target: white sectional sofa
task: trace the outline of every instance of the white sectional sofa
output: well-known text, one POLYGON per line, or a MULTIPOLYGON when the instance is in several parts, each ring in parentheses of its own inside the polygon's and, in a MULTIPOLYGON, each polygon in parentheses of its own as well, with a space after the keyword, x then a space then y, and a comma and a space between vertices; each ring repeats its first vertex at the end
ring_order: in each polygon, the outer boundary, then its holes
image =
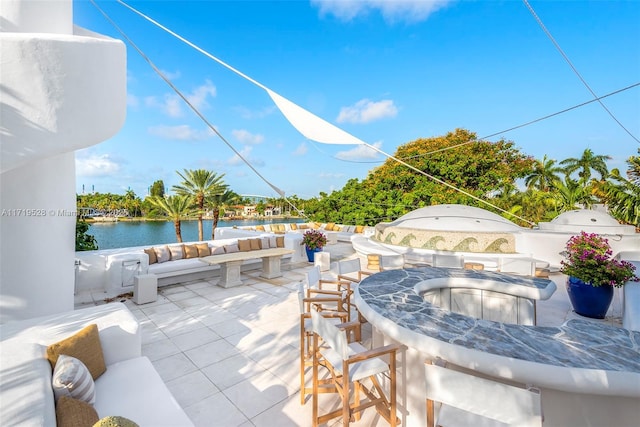
MULTIPOLYGON (((104 291, 109 294, 115 295, 132 291, 136 275, 153 274, 157 276, 159 286, 183 282, 217 274, 220 269, 220 265, 208 265, 197 258, 181 259, 158 263, 150 264, 148 254, 143 250, 164 245, 157 245, 95 251, 77 252, 76 257, 77 270, 76 277, 76 292, 91 291, 104 291)), ((207 244, 211 251, 229 245, 237 244, 239 239, 262 237, 277 237, 272 233, 260 233, 230 228, 226 228, 227 231, 220 233, 216 229, 216 240, 200 242, 187 242, 182 245, 207 244)), ((302 235, 291 234, 284 236, 284 248, 292 250, 291 254, 283 255, 283 262, 296 263, 307 260, 303 248, 300 244, 302 235)), ((243 269, 260 268, 260 260, 248 260, 243 265, 243 269)), ((183 244, 173 243, 166 246, 173 248, 183 244)))
POLYGON ((94 407, 99 417, 116 416, 126 417, 141 426, 193 426, 192 422, 176 401, 155 370, 148 358, 141 356, 141 331, 137 320, 124 304, 115 303, 0 325, 0 426, 56 426, 55 400, 52 385, 52 368, 45 356, 47 346, 73 335, 89 324, 97 325, 107 371, 95 380, 96 399, 94 407))
MULTIPOLYGON (((374 227, 347 225, 331 223, 308 222, 308 223, 265 224, 263 225, 241 227, 233 230, 239 231, 252 232, 254 236, 257 233, 275 233, 288 235, 293 234, 301 234, 310 229, 315 229, 330 234, 335 234, 336 240, 344 242, 350 242, 353 235, 361 235, 368 236, 373 235, 375 231, 374 227)), ((221 233, 229 232, 221 228, 221 233)), ((243 234, 247 236, 252 234, 243 234)))

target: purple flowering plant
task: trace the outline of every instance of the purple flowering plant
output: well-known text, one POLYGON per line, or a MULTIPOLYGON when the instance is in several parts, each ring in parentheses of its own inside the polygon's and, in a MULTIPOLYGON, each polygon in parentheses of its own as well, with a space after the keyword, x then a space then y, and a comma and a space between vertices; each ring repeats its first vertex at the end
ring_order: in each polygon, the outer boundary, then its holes
POLYGON ((566 249, 562 254, 565 259, 561 261, 561 272, 565 274, 579 279, 594 286, 608 285, 618 287, 622 286, 629 281, 640 281, 634 273, 635 269, 634 265, 629 262, 612 258, 612 251, 607 239, 597 234, 582 231, 579 235, 571 237, 566 244, 566 249))
POLYGON ((319 249, 323 248, 327 242, 326 236, 321 232, 317 230, 307 230, 303 235, 303 238, 301 244, 312 250, 319 249))

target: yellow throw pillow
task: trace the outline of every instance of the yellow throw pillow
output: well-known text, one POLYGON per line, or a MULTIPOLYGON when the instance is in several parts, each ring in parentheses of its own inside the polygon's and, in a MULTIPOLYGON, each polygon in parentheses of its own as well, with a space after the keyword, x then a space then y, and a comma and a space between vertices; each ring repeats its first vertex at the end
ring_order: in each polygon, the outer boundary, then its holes
POLYGON ((147 248, 149 249, 144 249, 144 252, 148 255, 149 259, 149 265, 157 263, 157 257, 154 249, 152 248, 147 248))
POLYGON ((259 238, 255 238, 257 239, 250 239, 250 249, 253 250, 260 250, 261 248, 261 242, 259 238))
POLYGON ((257 231, 265 231, 265 227, 263 225, 259 225, 255 227, 257 231))
POLYGON ((356 226, 355 231, 355 233, 362 233, 364 229, 364 226, 356 226))
POLYGON ((61 396, 56 403, 56 425, 59 427, 91 426, 100 419, 96 411, 92 405, 86 402, 66 396, 61 396))
POLYGON ((296 223, 291 223, 290 226, 291 230, 297 230, 298 228, 296 223))
POLYGON ((325 230, 329 231, 333 231, 334 229, 335 223, 329 223, 325 226, 325 230))
POLYGON ((91 324, 72 336, 52 345, 48 346, 46 350, 46 356, 50 363, 53 370, 60 355, 64 354, 80 360, 88 369, 94 380, 101 376, 106 370, 102 349, 99 337, 98 329, 96 324, 91 324))
POLYGON ((184 245, 185 259, 190 258, 198 258, 198 248, 194 245, 184 245))
POLYGON ((251 244, 249 239, 241 239, 243 240, 238 240, 238 247, 240 252, 244 252, 252 250, 251 249, 251 244))
POLYGON ((199 243, 195 245, 197 248, 198 253, 198 257, 203 257, 212 255, 209 247, 207 243, 199 243))

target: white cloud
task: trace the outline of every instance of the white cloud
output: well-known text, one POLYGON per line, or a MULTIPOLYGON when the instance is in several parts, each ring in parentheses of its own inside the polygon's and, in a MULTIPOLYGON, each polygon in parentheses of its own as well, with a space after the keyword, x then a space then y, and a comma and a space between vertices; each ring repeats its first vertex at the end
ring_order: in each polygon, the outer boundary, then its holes
MULTIPOLYGON (((341 151, 336 154, 336 158, 344 160, 369 159, 377 158, 378 152, 367 146, 363 145, 359 145, 348 151, 341 151)), ((379 141, 371 145, 379 149, 382 145, 382 142, 379 141)))
POLYGON ((135 108, 139 107, 140 101, 138 97, 130 93, 127 93, 127 97, 126 100, 127 106, 134 108, 135 108))
POLYGON ((170 117, 174 117, 174 118, 182 116, 182 102, 180 98, 176 95, 165 94, 162 101, 157 98, 158 97, 152 96, 146 97, 144 101, 146 106, 148 107, 160 109, 162 112, 170 117))
POLYGON ((293 155, 296 156, 301 156, 307 153, 308 151, 308 146, 307 144, 303 142, 294 150, 293 155))
POLYGON ((244 144, 249 144, 253 145, 262 143, 264 139, 264 136, 260 134, 253 134, 246 130, 242 129, 240 130, 232 130, 232 135, 240 142, 244 144))
POLYGON ((75 160, 76 166, 76 175, 88 177, 109 176, 115 174, 120 170, 120 166, 109 154, 95 155, 85 155, 78 153, 75 160))
MULTIPOLYGON (((184 102, 177 94, 164 94, 162 101, 155 96, 145 97, 145 105, 153 108, 157 108, 170 117, 181 117, 183 113, 184 102)), ((195 108, 199 109, 208 107, 209 105, 207 101, 208 96, 215 97, 216 95, 216 87, 207 79, 204 84, 196 88, 189 94, 185 95, 188 100, 195 108)))
MULTIPOLYGON (((256 159, 250 156, 253 149, 253 146, 246 146, 240 151, 240 155, 246 160, 254 167, 260 167, 265 165, 264 161, 260 159, 256 159)), ((244 165, 244 162, 238 155, 234 154, 235 155, 228 159, 227 164, 231 166, 235 166, 244 165)))
POLYGON ((334 173, 322 172, 316 176, 321 179, 332 179, 341 178, 345 176, 345 174, 343 173, 334 173))
POLYGON ((172 80, 177 79, 181 77, 181 72, 179 71, 172 72, 165 70, 160 70, 161 72, 167 79, 172 80))
POLYGON ((343 21, 350 21, 359 16, 366 15, 372 11, 379 11, 387 22, 392 23, 400 22, 415 23, 426 20, 430 15, 438 10, 446 6, 454 0, 362 0, 355 1, 334 0, 311 0, 311 3, 319 8, 321 15, 331 14, 343 21))
POLYGON ((342 107, 337 118, 337 123, 367 123, 388 117, 394 117, 397 115, 398 111, 392 100, 384 100, 375 102, 367 99, 362 99, 352 106, 342 107))
POLYGON ((197 130, 188 125, 168 126, 161 125, 159 126, 149 127, 148 130, 149 134, 161 137, 162 138, 176 140, 199 140, 206 139, 212 136, 215 133, 209 129, 197 130))
POLYGON ((189 95, 187 95, 187 98, 196 108, 207 107, 208 105, 206 101, 209 94, 212 98, 216 96, 216 87, 207 79, 204 84, 198 87, 189 95))

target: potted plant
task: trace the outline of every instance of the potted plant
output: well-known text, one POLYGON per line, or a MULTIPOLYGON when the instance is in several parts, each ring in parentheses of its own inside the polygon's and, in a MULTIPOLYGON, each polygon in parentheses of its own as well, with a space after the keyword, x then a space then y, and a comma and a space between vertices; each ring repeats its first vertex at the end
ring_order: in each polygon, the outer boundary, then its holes
POLYGON ((583 231, 578 235, 571 237, 566 244, 566 250, 562 254, 565 259, 561 261, 561 272, 567 275, 567 291, 575 312, 583 316, 602 319, 606 314, 613 297, 613 288, 622 286, 627 282, 640 280, 634 273, 635 269, 634 265, 626 261, 612 259, 612 252, 608 240, 597 234, 587 233, 583 231))
POLYGON ((314 262, 314 253, 317 252, 322 251, 322 248, 326 245, 327 241, 326 236, 321 232, 317 230, 312 229, 307 231, 303 234, 303 238, 301 244, 305 246, 306 251, 309 262, 314 262))

